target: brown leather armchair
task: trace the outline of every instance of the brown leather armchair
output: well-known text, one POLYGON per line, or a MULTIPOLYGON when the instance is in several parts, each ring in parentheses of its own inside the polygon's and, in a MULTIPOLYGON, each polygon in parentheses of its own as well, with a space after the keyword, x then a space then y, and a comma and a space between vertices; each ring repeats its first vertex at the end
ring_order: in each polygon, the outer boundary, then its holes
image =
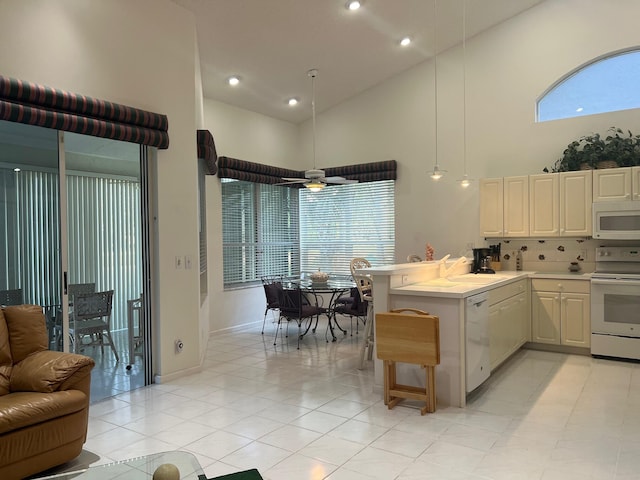
POLYGON ((35 305, 20 305, 0 308, 0 479, 16 479, 26 477, 64 463, 78 456, 86 439, 90 393, 90 373, 96 362, 85 356, 48 350, 48 337, 42 308, 35 305))

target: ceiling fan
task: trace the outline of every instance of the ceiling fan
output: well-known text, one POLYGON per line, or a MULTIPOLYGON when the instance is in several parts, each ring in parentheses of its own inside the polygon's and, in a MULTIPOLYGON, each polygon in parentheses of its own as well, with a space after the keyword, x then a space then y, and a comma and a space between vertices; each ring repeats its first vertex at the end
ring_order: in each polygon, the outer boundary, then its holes
POLYGON ((308 75, 311 79, 312 85, 312 116, 313 138, 313 168, 304 172, 304 178, 283 178, 285 184, 302 184, 312 192, 316 192, 320 191, 328 184, 347 184, 358 183, 358 180, 353 180, 338 176, 326 177, 324 170, 316 169, 316 120, 315 97, 315 79, 318 73, 318 69, 312 69, 308 71, 308 75))

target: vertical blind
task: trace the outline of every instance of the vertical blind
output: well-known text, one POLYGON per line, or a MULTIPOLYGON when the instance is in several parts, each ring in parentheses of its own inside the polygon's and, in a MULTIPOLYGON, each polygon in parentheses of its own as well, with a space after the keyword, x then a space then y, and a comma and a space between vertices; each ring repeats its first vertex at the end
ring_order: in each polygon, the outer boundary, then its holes
POLYGON ((234 180, 222 179, 223 274, 225 287, 231 287, 258 283, 263 275, 295 275, 299 270, 299 258, 298 193, 297 189, 234 180))
POLYGON ((314 193, 304 189, 300 192, 300 236, 301 270, 306 273, 320 269, 324 272, 336 274, 350 274, 350 260, 355 257, 366 257, 372 265, 380 266, 394 263, 395 251, 395 207, 394 200, 395 182, 391 180, 325 187, 321 192, 314 193))
MULTIPOLYGON (((96 290, 115 290, 112 320, 112 330, 127 328, 126 308, 127 300, 139 297, 141 292, 140 184, 134 180, 74 175, 67 175, 69 264, 69 283, 96 283, 96 290)), ((61 295, 59 255, 60 251, 58 174, 53 172, 0 169, 0 183, 3 187, 0 203, 0 242, 3 246, 1 289, 22 288, 24 302, 47 306, 59 304, 61 295)))

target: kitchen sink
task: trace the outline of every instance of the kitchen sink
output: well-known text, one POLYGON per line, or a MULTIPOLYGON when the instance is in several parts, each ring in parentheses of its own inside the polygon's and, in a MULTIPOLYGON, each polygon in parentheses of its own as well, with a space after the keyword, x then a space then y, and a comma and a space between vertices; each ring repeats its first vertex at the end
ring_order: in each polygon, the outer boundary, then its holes
POLYGON ((491 283, 508 278, 508 277, 500 275, 490 274, 466 274, 464 275, 457 275, 446 277, 450 282, 459 283, 465 283, 480 284, 482 285, 491 283))

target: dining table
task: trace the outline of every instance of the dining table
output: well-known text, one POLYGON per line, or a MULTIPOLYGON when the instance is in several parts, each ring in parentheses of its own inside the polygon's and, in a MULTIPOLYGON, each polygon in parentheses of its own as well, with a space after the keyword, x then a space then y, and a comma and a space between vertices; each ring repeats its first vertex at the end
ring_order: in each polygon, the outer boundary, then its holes
MULTIPOLYGON (((291 279, 290 283, 297 286, 307 293, 313 295, 317 306, 324 307, 325 294, 328 298, 328 303, 326 307, 326 314, 328 321, 328 330, 331 334, 332 342, 336 342, 335 327, 346 335, 348 331, 341 327, 336 318, 336 309, 338 299, 346 293, 349 293, 352 288, 356 286, 355 282, 349 277, 340 277, 333 278, 329 277, 328 281, 320 282, 316 282, 306 278, 299 278, 291 279)), ((316 326, 311 330, 315 333, 317 325, 316 320, 316 326)), ((302 335, 307 333, 308 330, 302 335)), ((327 336, 327 342, 329 341, 327 336)))

